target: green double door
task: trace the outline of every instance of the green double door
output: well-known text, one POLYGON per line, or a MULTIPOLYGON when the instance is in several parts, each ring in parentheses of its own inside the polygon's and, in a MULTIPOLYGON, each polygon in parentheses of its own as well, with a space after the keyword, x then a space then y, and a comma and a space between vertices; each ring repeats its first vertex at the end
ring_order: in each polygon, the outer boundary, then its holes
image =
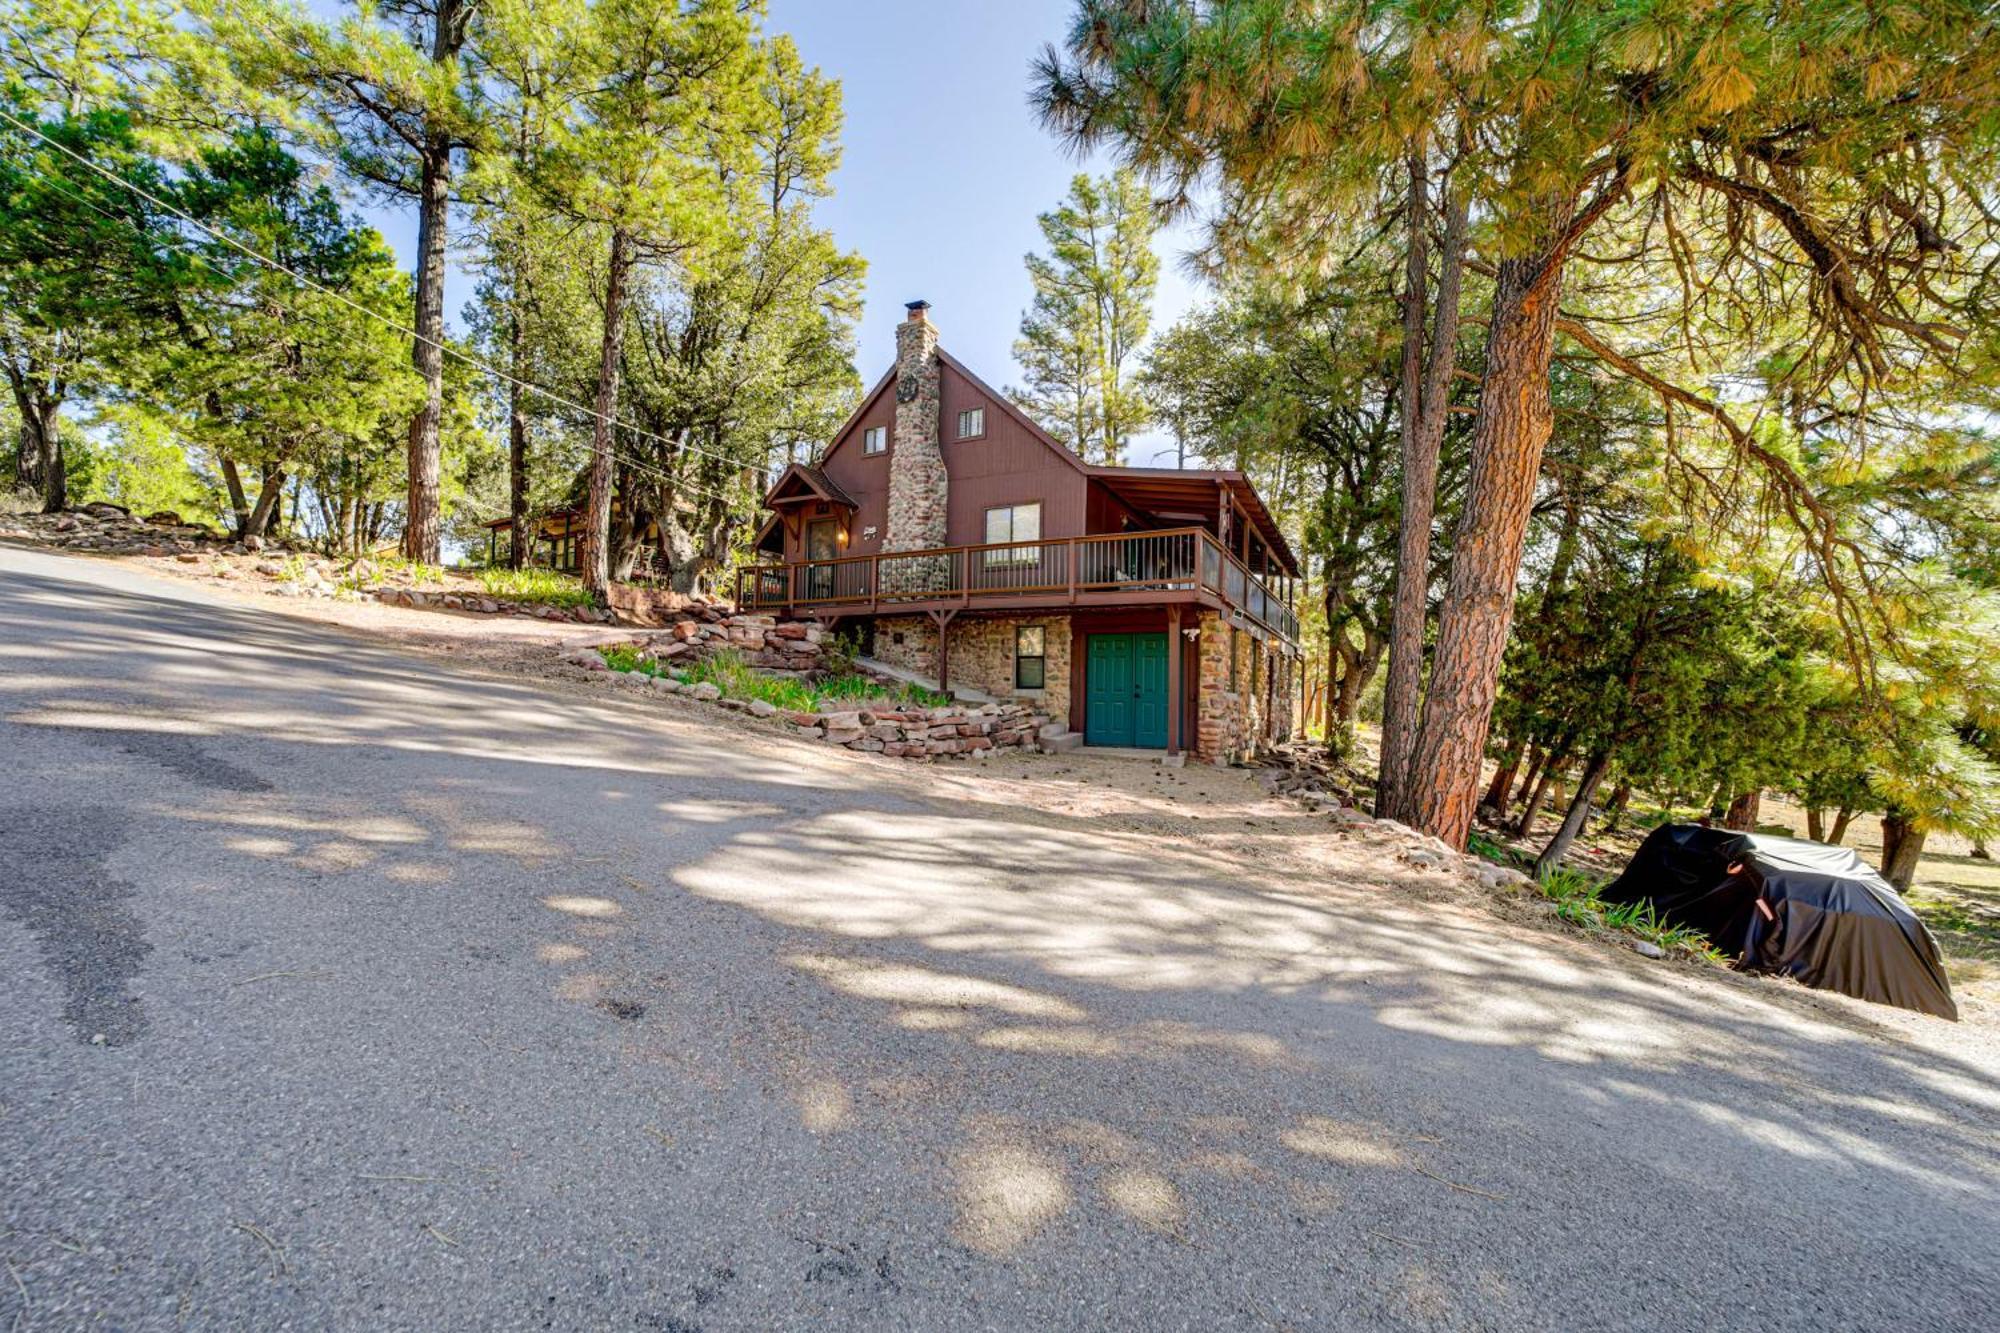
POLYGON ((1167 741, 1168 698, 1167 675, 1167 635, 1163 633, 1090 634, 1087 638, 1085 693, 1086 697, 1085 740, 1090 745, 1165 748, 1167 741))

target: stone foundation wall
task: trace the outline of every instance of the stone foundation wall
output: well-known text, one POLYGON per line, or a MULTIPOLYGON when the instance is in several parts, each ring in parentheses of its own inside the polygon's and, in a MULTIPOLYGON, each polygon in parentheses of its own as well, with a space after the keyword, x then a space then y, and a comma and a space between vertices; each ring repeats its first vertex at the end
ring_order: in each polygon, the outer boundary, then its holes
MULTIPOLYGON (((1068 616, 1035 614, 988 619, 960 617, 949 626, 950 646, 949 683, 1002 700, 1019 700, 1067 725, 1070 705, 1071 628, 1068 616), (1023 625, 1043 627, 1045 656, 1044 687, 1040 690, 1016 689, 1015 630, 1023 625)), ((875 625, 874 660, 935 680, 938 666, 936 628, 927 616, 878 618, 875 625)))
POLYGON ((935 677, 937 664, 935 626, 928 616, 879 617, 875 623, 873 657, 880 662, 930 678, 935 677))
POLYGON ((1291 697, 1284 668, 1273 648, 1246 631, 1233 631, 1219 615, 1203 613, 1200 626, 1198 695, 1200 712, 1193 748, 1198 760, 1228 764, 1255 752, 1259 747, 1288 738, 1292 723, 1291 697), (1234 687, 1231 672, 1232 652, 1235 660, 1234 687))
POLYGON ((951 627, 950 679, 953 686, 964 685, 996 699, 1025 701, 1067 726, 1070 708, 1071 628, 1068 616, 1030 615, 1026 616, 955 621, 951 627), (1016 630, 1022 626, 1041 626, 1044 631, 1044 686, 1039 690, 1016 689, 1016 630))

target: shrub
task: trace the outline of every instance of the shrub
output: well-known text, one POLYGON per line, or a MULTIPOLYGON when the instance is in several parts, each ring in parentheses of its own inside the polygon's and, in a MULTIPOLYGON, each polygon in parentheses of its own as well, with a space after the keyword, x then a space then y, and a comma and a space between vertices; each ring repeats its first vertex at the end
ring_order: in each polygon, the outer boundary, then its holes
POLYGON ((594 605, 595 600, 576 577, 545 568, 533 566, 518 570, 502 567, 489 567, 479 570, 479 578, 488 596, 498 599, 568 608, 594 605))
POLYGON ((853 673, 860 648, 860 639, 858 633, 853 631, 843 631, 821 638, 821 661, 826 672, 833 677, 844 677, 853 673))

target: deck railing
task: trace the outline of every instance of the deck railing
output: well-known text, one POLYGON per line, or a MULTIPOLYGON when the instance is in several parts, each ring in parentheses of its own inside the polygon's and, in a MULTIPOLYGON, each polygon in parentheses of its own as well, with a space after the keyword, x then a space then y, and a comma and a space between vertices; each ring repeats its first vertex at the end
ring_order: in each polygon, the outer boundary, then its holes
POLYGON ((924 602, 1046 596, 1052 601, 1075 599, 1078 594, 1207 592, 1290 642, 1297 643, 1298 620, 1291 608, 1203 528, 1184 529, 942 548, 749 567, 739 572, 737 602, 745 610, 868 608, 872 611, 924 602))

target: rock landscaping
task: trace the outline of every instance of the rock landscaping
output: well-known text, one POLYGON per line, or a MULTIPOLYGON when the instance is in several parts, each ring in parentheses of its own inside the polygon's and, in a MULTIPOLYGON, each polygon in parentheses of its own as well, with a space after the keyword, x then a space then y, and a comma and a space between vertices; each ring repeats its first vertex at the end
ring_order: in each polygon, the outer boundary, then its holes
POLYGON ((920 760, 957 756, 981 758, 1001 748, 1034 746, 1057 731, 1046 714, 1020 703, 928 704, 898 681, 868 677, 880 697, 854 697, 852 681, 868 673, 850 669, 837 696, 814 697, 814 687, 831 685, 827 635, 818 624, 777 620, 767 615, 726 615, 711 621, 680 620, 665 630, 643 635, 615 633, 574 643, 564 653, 565 660, 589 670, 625 670, 659 692, 680 694, 765 720, 807 738, 889 758, 920 760), (750 694, 728 694, 712 679, 693 679, 689 670, 724 655, 765 680, 797 682, 799 697, 812 700, 811 706, 786 708, 750 694))
POLYGON ((118 505, 97 501, 78 509, 55 514, 0 514, 0 539, 23 540, 58 548, 109 555, 198 558, 203 553, 248 554, 263 549, 262 539, 252 538, 249 543, 237 543, 203 525, 187 522, 173 511, 159 511, 140 518, 118 505))

